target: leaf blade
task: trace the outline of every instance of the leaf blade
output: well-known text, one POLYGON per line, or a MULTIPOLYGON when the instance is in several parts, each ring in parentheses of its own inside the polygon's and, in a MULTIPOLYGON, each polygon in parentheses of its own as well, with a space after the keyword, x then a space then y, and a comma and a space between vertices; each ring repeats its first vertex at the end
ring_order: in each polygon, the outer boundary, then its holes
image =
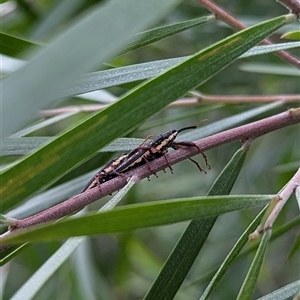
MULTIPOLYGON (((203 219, 196 219, 191 221, 176 244, 161 270, 144 298, 145 300, 158 299, 173 299, 199 253, 203 245, 217 218, 217 216, 209 217, 207 216, 203 219)), ((208 193, 209 196, 216 195, 229 194, 244 162, 247 151, 240 149, 235 154, 225 167, 213 184, 208 193)))
POLYGON ((227 197, 202 197, 161 201, 143 204, 133 205, 129 205, 125 207, 119 207, 111 211, 97 214, 93 213, 81 217, 65 219, 55 223, 40 225, 16 232, 9 236, 3 237, 1 241, 3 245, 13 243, 18 243, 28 241, 43 241, 63 238, 73 236, 77 236, 89 234, 112 233, 137 229, 145 227, 161 225, 178 222, 197 217, 211 216, 239 209, 244 209, 263 205, 269 202, 273 195, 262 195, 256 196, 248 195, 240 196, 239 195, 227 197))
POLYGON ((134 0, 130 1, 114 0, 96 8, 70 26, 66 31, 61 34, 50 44, 33 55, 30 62, 20 69, 4 79, 2 85, 2 95, 3 99, 2 108, 2 135, 6 136, 12 133, 28 120, 34 117, 35 112, 32 108, 40 109, 50 105, 54 101, 64 96, 64 91, 72 87, 81 76, 91 70, 96 64, 103 63, 114 55, 129 42, 133 35, 139 32, 161 17, 177 4, 180 0, 169 0, 157 3, 152 1, 142 1, 134 0), (113 17, 119 22, 111 22, 113 17), (135 20, 134 27, 130 20, 135 20), (147 10, 146 15, 140 13, 147 10), (115 36, 112 44, 111 36, 115 36), (51 65, 55 61, 55 68, 51 65))

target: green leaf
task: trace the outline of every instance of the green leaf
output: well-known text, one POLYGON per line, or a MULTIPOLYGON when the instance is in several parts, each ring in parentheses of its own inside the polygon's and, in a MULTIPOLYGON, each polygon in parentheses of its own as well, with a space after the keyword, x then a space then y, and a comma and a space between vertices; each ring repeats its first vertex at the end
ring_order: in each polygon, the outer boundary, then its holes
MULTIPOLYGON (((24 155, 36 150, 44 144, 51 142, 55 138, 51 137, 25 137, 23 138, 4 138, 0 147, 1 156, 16 155, 24 155)), ((101 149, 101 152, 112 152, 125 151, 129 151, 138 146, 144 141, 143 139, 133 138, 119 138, 107 146, 101 149)))
POLYGON ((282 39, 296 40, 300 40, 300 32, 298 29, 297 31, 293 31, 286 33, 281 36, 282 39))
POLYGON ((52 33, 52 31, 57 30, 60 26, 64 26, 63 21, 69 21, 70 17, 82 6, 82 1, 78 0, 63 0, 65 1, 60 1, 54 5, 54 9, 48 11, 46 15, 42 18, 40 22, 36 22, 34 27, 31 33, 31 37, 35 39, 45 39, 46 36, 52 33))
POLYGON ((267 248, 271 234, 271 229, 263 234, 259 247, 248 272, 241 288, 238 295, 237 299, 240 300, 246 300, 251 299, 253 292, 263 261, 267 248))
MULTIPOLYGON (((113 86, 117 86, 128 83, 148 79, 161 74, 165 71, 184 61, 190 57, 177 57, 179 58, 174 58, 149 62, 101 71, 90 73, 86 75, 73 87, 68 91, 67 91, 65 96, 68 97, 101 89, 113 86)), ((294 43, 284 43, 275 45, 261 46, 257 46, 240 56, 240 58, 250 57, 293 48, 300 47, 299 41, 294 43)))
POLYGON ((26 138, 6 138, 2 139, 0 147, 1 155, 1 156, 16 155, 23 155, 27 154, 40 147, 44 144, 53 140, 53 138, 43 137, 30 137, 26 138))
POLYGON ((4 265, 14 258, 15 257, 17 257, 20 253, 21 252, 28 248, 31 245, 28 243, 26 243, 20 246, 19 245, 11 246, 7 249, 3 251, 1 251, 0 256, 0 267, 4 265))
POLYGON ((288 259, 290 260, 295 254, 295 253, 299 253, 300 252, 296 250, 299 250, 300 246, 300 233, 299 231, 296 237, 291 246, 291 248, 288 255, 288 259))
POLYGON ((129 51, 137 49, 162 39, 183 31, 190 28, 203 24, 205 24, 214 20, 215 20, 215 16, 211 15, 212 16, 207 16, 194 19, 173 24, 155 28, 141 33, 136 35, 138 41, 133 43, 133 44, 126 48, 122 51, 123 53, 129 51))
POLYGON ((80 217, 72 217, 53 223, 35 226, 14 233, 1 239, 2 245, 32 241, 47 241, 60 239, 75 236, 113 233, 137 229, 140 228, 167 224, 184 221, 193 218, 214 216, 220 214, 235 210, 251 208, 267 204, 273 196, 271 195, 261 195, 257 196, 247 195, 240 196, 236 195, 234 196, 204 197, 159 201, 143 204, 129 205, 117 208, 112 211, 97 214, 93 213, 80 217))
MULTIPOLYGON (((273 241, 279 238, 293 228, 299 226, 300 222, 300 217, 298 217, 290 221, 281 227, 273 231, 270 241, 273 241)), ((259 244, 259 240, 258 242, 254 241, 252 241, 245 251, 241 251, 239 255, 236 257, 235 262, 248 255, 258 248, 259 244)), ((212 277, 216 277, 216 272, 218 273, 223 270, 220 268, 224 265, 226 268, 225 262, 226 261, 224 261, 221 266, 212 269, 208 272, 205 274, 200 276, 197 280, 197 281, 202 280, 200 281, 211 279, 212 277)), ((237 242, 234 247, 226 258, 226 260, 231 257, 231 254, 234 250, 239 244, 237 242)), ((247 229, 248 230, 254 223, 259 222, 259 218, 255 218, 255 220, 251 223, 247 229)), ((260 218, 262 214, 266 213, 264 208, 263 211, 259 214, 260 218)), ((214 281, 212 280, 209 285, 208 289, 211 284, 214 281)), ((249 233, 253 233, 254 230, 253 230, 249 233)))
POLYGON ((222 278, 231 265, 233 264, 246 243, 249 241, 249 236, 258 226, 266 210, 266 208, 265 207, 258 215, 243 233, 224 260, 211 280, 199 300, 203 300, 210 299, 208 298, 215 288, 218 283, 222 278))
MULTIPOLYGON (((250 48, 281 26, 290 21, 289 17, 283 16, 257 25, 235 34, 224 40, 196 54, 189 59, 161 75, 139 86, 121 98, 118 102, 88 118, 78 125, 58 137, 53 141, 7 170, 0 174, 1 185, 0 190, 3 199, 1 209, 6 210, 36 191, 47 186, 68 172, 77 165, 90 157, 100 148, 119 136, 127 133, 153 114, 162 109, 166 105, 207 80, 231 63, 250 48)), ((3 115, 10 113, 4 109, 3 115)))
POLYGON ((293 300, 297 300, 297 294, 296 296, 297 292, 299 297, 300 290, 299 292, 300 280, 297 280, 281 288, 276 290, 269 294, 257 299, 258 300, 275 300, 273 299, 280 300, 285 300, 292 299, 293 296, 293 300))
MULTIPOLYGON (((282 236, 288 232, 292 229, 299 226, 300 224, 300 216, 289 221, 280 227, 275 229, 272 234, 271 239, 271 241, 275 240, 282 236)), ((258 248, 259 242, 253 241, 254 242, 250 244, 252 245, 246 249, 248 250, 243 251, 239 257, 244 257, 246 256, 254 250, 258 248)))
MULTIPOLYGON (((23 300, 28 299, 32 299, 36 294, 44 285, 45 283, 57 270, 70 256, 77 248, 80 244, 84 242, 86 238, 84 236, 79 238, 72 238, 67 241, 46 261, 29 279, 17 292, 11 299, 21 299, 23 300)), ((116 195, 105 205, 99 211, 106 211, 115 207, 122 198, 129 190, 133 186, 134 182, 130 182, 116 195)))
POLYGON ((255 47, 247 52, 240 57, 242 58, 249 57, 266 54, 278 51, 286 50, 300 47, 300 42, 292 42, 288 43, 282 43, 269 45, 259 46, 255 47))
POLYGON ((133 35, 148 27, 152 23, 158 20, 177 4, 179 0, 156 1, 122 0, 113 0, 95 8, 73 24, 72 23, 66 31, 61 34, 47 47, 33 54, 30 60, 25 66, 4 79, 2 85, 2 133, 4 137, 10 134, 35 116, 35 111, 50 105, 63 96, 65 91, 72 87, 82 76, 96 65, 104 62, 113 56, 123 47, 128 44, 133 35), (147 14, 141 13, 147 10, 147 14))
POLYGON ((43 129, 47 127, 57 123, 61 121, 63 121, 77 114, 77 112, 69 112, 67 113, 62 113, 53 117, 41 121, 41 122, 34 124, 19 131, 10 136, 9 138, 19 138, 30 134, 41 129, 43 129))
MULTIPOLYGON (((203 126, 191 132, 186 132, 181 135, 182 140, 194 140, 199 139, 232 127, 243 122, 243 123, 250 119, 258 116, 273 109, 277 108, 283 105, 281 102, 275 102, 258 107, 209 124, 208 126, 203 126)), ((1 156, 14 155, 24 155, 37 149, 47 142, 49 142, 54 139, 51 137, 41 137, 11 138, 3 138, 0 147, 1 156)), ((119 138, 100 150, 100 152, 108 152, 129 151, 135 148, 143 142, 143 139, 133 138, 119 138)), ((58 121, 66 117, 59 115, 55 117, 32 126, 32 130, 41 129, 50 124, 54 124, 58 121)), ((25 129, 24 131, 20 131, 17 136, 22 136, 24 132, 30 133, 25 129)))
MULTIPOLYGON (((174 248, 171 253, 160 272, 147 293, 144 299, 173 299, 195 260, 215 222, 218 217, 211 217, 207 216, 203 219, 198 219, 191 221, 174 248)), ((208 196, 229 194, 234 184, 242 166, 247 152, 242 148, 235 154, 215 181, 208 193, 208 196)))
MULTIPOLYGON (((152 43, 188 29, 215 20, 215 16, 206 16, 198 18, 156 28, 136 34, 135 37, 138 41, 133 43, 122 51, 123 53, 129 51, 148 45, 152 43)), ((1 53, 13 57, 18 57, 23 52, 28 50, 33 47, 45 47, 47 45, 36 42, 32 40, 28 40, 2 32, 0 32, 0 45, 1 53)), ((71 4, 72 9, 76 9, 77 4, 81 2, 78 0, 76 5, 74 0, 70 0, 70 4, 66 1, 61 2, 61 6, 59 5, 55 6, 55 11, 53 11, 43 20, 43 24, 38 24, 37 29, 32 35, 35 39, 38 39, 46 34, 64 18, 73 11, 69 9, 71 4), (61 13, 63 9, 63 14, 61 13)))
POLYGON ((35 46, 39 46, 38 44, 28 40, 18 37, 2 32, 0 32, 0 45, 1 53, 12 57, 17 57, 23 52, 35 46))
POLYGON ((220 120, 213 122, 207 126, 203 126, 192 131, 193 132, 188 132, 182 133, 181 138, 184 140, 194 140, 202 138, 233 127, 239 124, 244 123, 249 120, 256 117, 269 111, 277 108, 283 105, 282 103, 278 102, 267 104, 247 110, 242 112, 220 120))
POLYGON ((36 294, 43 286, 48 279, 49 279, 74 251, 84 240, 86 238, 72 238, 67 242, 51 257, 37 270, 19 290, 15 293, 11 299, 17 300, 18 299, 23 300, 28 299, 32 299, 36 294))
POLYGON ((298 69, 296 69, 292 66, 278 64, 262 63, 244 63, 239 66, 239 67, 242 71, 261 74, 270 74, 279 75, 292 76, 299 77, 300 73, 298 69))

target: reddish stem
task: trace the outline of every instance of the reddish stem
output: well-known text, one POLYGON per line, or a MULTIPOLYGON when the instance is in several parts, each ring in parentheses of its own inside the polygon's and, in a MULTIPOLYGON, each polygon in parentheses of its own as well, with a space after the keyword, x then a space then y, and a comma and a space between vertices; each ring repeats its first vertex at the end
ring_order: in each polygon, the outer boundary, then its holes
MULTIPOLYGON (((210 11, 219 19, 230 26, 239 30, 242 30, 246 28, 244 24, 240 22, 231 15, 226 11, 219 6, 215 5, 212 1, 208 0, 198 0, 199 3, 210 11)), ((300 60, 294 57, 287 52, 282 50, 275 53, 276 55, 290 64, 298 68, 300 67, 300 60)), ((300 2, 296 0, 282 0, 278 2, 280 2, 290 9, 292 13, 293 13, 299 16, 300 8, 300 2)), ((265 39, 261 44, 268 45, 273 45, 269 40, 265 39)))
MULTIPOLYGON (((83 208, 87 205, 122 188, 127 182, 127 178, 134 175, 140 180, 149 176, 154 172, 157 172, 167 167, 192 156, 199 154, 199 150, 194 147, 184 147, 166 155, 167 160, 163 157, 148 163, 153 171, 149 171, 149 167, 145 165, 129 172, 124 176, 120 176, 105 183, 101 184, 101 188, 94 188, 82 194, 77 195, 64 202, 54 206, 46 210, 24 219, 18 220, 17 224, 12 231, 21 228, 26 228, 41 223, 56 220, 75 212, 83 208)), ((278 129, 295 124, 300 122, 300 108, 292 109, 286 112, 273 116, 245 125, 219 133, 213 135, 193 142, 203 151, 225 144, 232 141, 252 139, 278 129)), ((5 233, 9 234, 10 232, 5 233)))

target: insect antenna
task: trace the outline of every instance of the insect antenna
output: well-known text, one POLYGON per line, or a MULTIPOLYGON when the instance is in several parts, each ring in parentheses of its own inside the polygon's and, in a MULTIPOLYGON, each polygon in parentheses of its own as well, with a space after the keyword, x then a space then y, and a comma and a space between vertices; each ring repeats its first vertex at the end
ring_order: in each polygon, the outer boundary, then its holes
POLYGON ((192 129, 196 129, 198 127, 194 125, 194 126, 185 127, 178 130, 177 133, 179 133, 186 130, 192 129))

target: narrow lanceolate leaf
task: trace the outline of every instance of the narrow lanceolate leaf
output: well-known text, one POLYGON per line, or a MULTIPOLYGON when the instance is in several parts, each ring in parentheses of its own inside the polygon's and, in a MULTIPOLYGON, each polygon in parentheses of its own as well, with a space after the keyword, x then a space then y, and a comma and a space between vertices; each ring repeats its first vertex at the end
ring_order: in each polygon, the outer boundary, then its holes
POLYGON ((258 107, 253 108, 234 115, 234 114, 226 118, 210 123, 210 125, 201 127, 196 129, 191 132, 187 132, 182 134, 181 136, 183 140, 196 140, 216 133, 233 127, 239 124, 246 122, 251 119, 257 117, 261 114, 263 114, 284 105, 280 102, 275 102, 268 104, 262 105, 258 107))
POLYGON ((249 235, 256 229, 260 222, 264 214, 265 214, 266 208, 264 208, 248 227, 243 233, 239 239, 233 247, 211 280, 199 300, 204 300, 209 299, 210 294, 212 293, 218 283, 222 278, 228 269, 235 261, 237 257, 240 253, 244 246, 249 240, 249 235))
POLYGON ((27 243, 20 245, 16 245, 12 246, 5 250, 0 252, 0 267, 4 265, 14 258, 15 257, 16 257, 23 251, 29 247, 31 245, 28 243, 27 243))
POLYGON ((2 245, 14 243, 19 243, 27 241, 38 241, 55 240, 73 236, 89 235, 111 233, 126 231, 145 227, 169 224, 186 220, 198 217, 204 217, 216 215, 235 210, 251 208, 267 204, 273 196, 271 195, 261 195, 257 196, 247 195, 236 196, 205 197, 160 201, 151 203, 123 206, 112 211, 96 214, 94 213, 80 217, 65 219, 55 223, 41 225, 16 232, 1 239, 2 245))
MULTIPOLYGON (((49 137, 27 137, 23 138, 4 138, 0 146, 0 150, 1 156, 16 155, 24 155, 28 154, 33 151, 38 149, 38 148, 54 139, 55 138, 49 137)), ((139 146, 145 139, 133 138, 119 138, 110 144, 102 148, 101 152, 112 152, 125 151, 129 151, 139 146)))
POLYGON ((208 16, 195 19, 181 22, 173 24, 160 27, 143 32, 135 36, 136 37, 138 41, 133 43, 122 51, 123 53, 129 51, 139 48, 157 41, 185 30, 199 25, 207 23, 211 21, 215 20, 215 16, 211 15, 212 16, 208 16))
POLYGON ((13 57, 17 57, 21 53, 27 50, 32 47, 37 46, 39 45, 37 44, 19 37, 12 36, 12 35, 1 32, 0 33, 0 44, 1 54, 7 55, 13 57))
POLYGON ((269 294, 257 299, 258 300, 290 300, 288 299, 298 300, 300 295, 300 288, 299 290, 300 284, 300 280, 298 280, 296 281, 291 283, 269 294))
MULTIPOLYGON (((300 216, 299 216, 292 219, 283 225, 278 228, 274 229, 272 232, 271 241, 273 241, 281 237, 287 233, 294 228, 296 228, 300 226, 300 216)), ((257 249, 260 241, 259 240, 257 241, 252 241, 251 246, 250 244, 244 252, 243 250, 241 254, 239 257, 239 258, 246 257, 249 253, 253 253, 253 251, 257 249)))
POLYGON ((259 247, 248 272, 241 288, 238 295, 237 299, 240 300, 250 300, 252 296, 257 280, 263 261, 267 248, 271 234, 271 230, 270 230, 265 233, 264 234, 261 240, 259 247))
POLYGON ((291 259, 296 253, 299 254, 300 244, 300 232, 298 232, 298 233, 294 240, 292 244, 288 255, 288 259, 291 259))
POLYGON ((127 45, 134 35, 146 29, 152 24, 163 16, 180 1, 178 0, 155 1, 123 0, 113 0, 107 2, 103 5, 97 6, 78 20, 46 47, 33 54, 29 61, 25 66, 4 79, 1 87, 2 97, 2 135, 6 136, 12 133, 34 117, 37 110, 48 106, 58 99, 64 96, 64 91, 74 85, 85 73, 90 71, 94 66, 102 63, 118 53, 121 48, 127 45), (147 11, 147 14, 141 13, 147 11))
POLYGON ((36 149, 42 145, 48 142, 54 138, 44 137, 31 137, 27 138, 5 138, 1 140, 0 150, 1 152, 1 156, 16 155, 24 155, 29 153, 36 149))
POLYGON ((248 57, 265 54, 270 53, 277 51, 290 49, 295 48, 299 48, 300 46, 300 42, 290 42, 288 43, 282 43, 269 45, 259 46, 255 47, 247 52, 241 56, 241 58, 248 57))
MULTIPOLYGON (((135 35, 135 37, 138 41, 134 42, 129 46, 122 50, 123 53, 127 51, 133 50, 150 44, 157 41, 161 40, 165 38, 193 27, 213 21, 216 18, 213 16, 207 16, 185 21, 152 29, 135 35)), ((13 57, 17 57, 23 52, 28 51, 30 48, 45 47, 48 45, 43 45, 32 40, 27 40, 23 38, 11 35, 4 32, 0 32, 0 45, 1 53, 13 57)), ((50 26, 53 26, 47 16, 47 21, 46 19, 47 24, 43 24, 36 29, 40 31, 43 30, 43 35, 47 31, 50 26), (47 25, 47 29, 45 28, 47 25)), ((36 35, 42 36, 40 32, 33 34, 36 38, 40 38, 36 35)), ((55 20, 55 25, 57 25, 57 20, 55 20)))
POLYGON ((286 33, 280 37, 283 39, 296 40, 300 40, 300 30, 296 30, 298 31, 293 31, 286 33))
MULTIPOLYGON (((10 300, 21 300, 32 299, 44 285, 48 280, 58 269, 71 255, 77 248, 81 243, 85 241, 85 237, 81 237, 79 238, 71 238, 66 241, 44 264, 34 273, 14 295, 10 300)), ((122 198, 130 189, 134 185, 134 181, 130 181, 124 188, 107 203, 99 211, 106 211, 114 208, 119 202, 122 198)))
POLYGON ((27 300, 32 299, 36 294, 45 284, 48 280, 66 260, 72 254, 85 238, 72 238, 62 245, 59 250, 46 261, 28 280, 13 296, 10 300, 27 300))
MULTIPOLYGON (((199 253, 218 216, 209 217, 207 215, 205 219, 196 219, 191 221, 174 248, 154 282, 145 297, 146 300, 155 299, 173 299, 199 253)), ((209 196, 216 195, 225 195, 229 194, 243 165, 247 151, 247 149, 242 148, 235 154, 223 170, 214 183, 208 193, 209 196)))
MULTIPOLYGON (((122 67, 101 71, 90 73, 84 76, 76 85, 66 92, 65 97, 72 96, 97 90, 113 86, 117 86, 129 83, 148 79, 159 75, 189 58, 187 57, 178 57, 169 59, 159 60, 122 67)), ((243 54, 240 58, 266 54, 282 50, 285 50, 300 47, 300 42, 295 42, 293 43, 284 43, 273 45, 255 47, 243 54)))
POLYGON ((52 9, 48 10, 46 15, 39 19, 39 21, 34 24, 33 28, 31 28, 31 37, 40 40, 44 40, 60 28, 63 27, 82 6, 82 1, 78 0, 68 0, 64 1, 59 1, 52 9))
MULTIPOLYGON (((2 197, 2 210, 6 210, 36 191, 42 189, 91 156, 100 148, 119 136, 127 133, 145 120, 168 104, 192 89, 203 83, 235 60, 242 54, 283 25, 290 21, 289 17, 282 16, 246 29, 200 52, 156 78, 144 83, 127 94, 111 106, 92 116, 58 137, 53 141, 4 172, 0 175, 1 185, 0 190, 2 197)), ((6 115, 7 111, 2 114, 6 115)))

